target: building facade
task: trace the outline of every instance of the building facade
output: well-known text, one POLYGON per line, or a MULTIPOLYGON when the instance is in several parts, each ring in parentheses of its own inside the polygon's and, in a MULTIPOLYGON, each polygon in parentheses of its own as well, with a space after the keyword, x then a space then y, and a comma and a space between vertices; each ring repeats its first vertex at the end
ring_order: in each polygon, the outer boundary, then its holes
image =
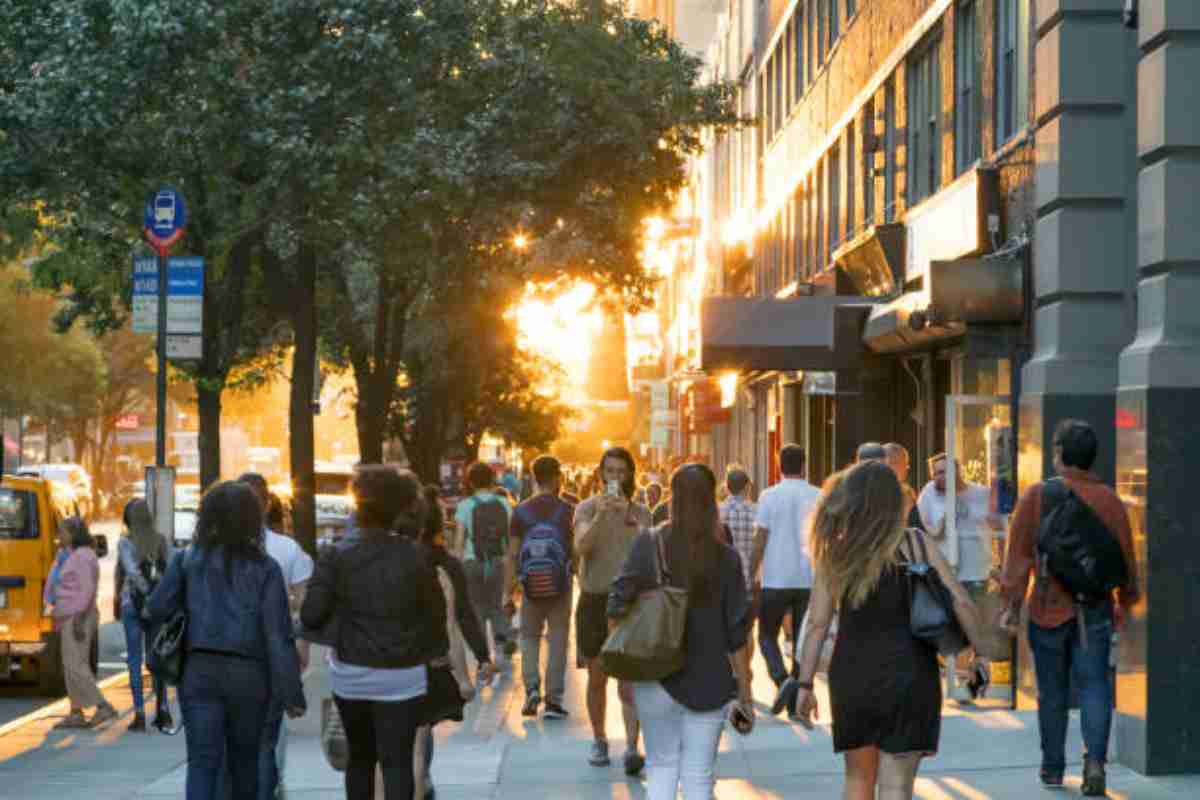
MULTIPOLYGON (((1188 191, 1200 176, 1200 109, 1190 75, 1200 74, 1200 2, 1165 0, 727 0, 705 53, 710 77, 738 85, 740 110, 757 125, 713 135, 666 229, 680 231, 655 251, 664 279, 665 375, 678 425, 673 455, 747 467, 761 488, 779 479, 775 454, 782 443, 795 442, 807 449, 810 480, 817 482, 850 463, 862 441, 899 442, 912 455, 911 483, 919 490, 928 479, 928 457, 950 452, 966 482, 987 488, 997 564, 1005 546, 1004 526, 1020 491, 1051 473, 1053 427, 1065 417, 1085 418, 1101 436, 1097 473, 1117 486, 1131 508, 1146 597, 1121 640, 1115 755, 1147 773, 1200 771, 1200 750, 1186 745, 1200 730, 1200 708, 1186 688, 1200 658, 1169 640, 1169 613, 1200 622, 1200 583, 1186 580, 1200 565, 1189 531, 1199 509, 1182 487, 1195 435, 1185 413, 1200 386, 1200 328, 1186 310, 1200 287, 1200 207, 1188 191)), ((1027 651, 1014 670, 1020 704, 1036 702, 1027 651)))

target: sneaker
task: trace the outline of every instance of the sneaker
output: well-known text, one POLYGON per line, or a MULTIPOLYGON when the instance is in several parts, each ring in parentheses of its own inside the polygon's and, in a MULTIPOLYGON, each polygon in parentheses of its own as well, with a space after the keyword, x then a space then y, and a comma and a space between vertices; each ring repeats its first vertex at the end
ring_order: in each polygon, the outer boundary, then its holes
POLYGON ((163 707, 158 709, 154 718, 153 723, 154 727, 163 732, 171 731, 174 726, 172 715, 167 708, 163 707))
POLYGON ((70 713, 53 726, 56 729, 85 729, 91 727, 91 724, 80 710, 70 711, 70 713))
POLYGON ((1054 770, 1043 767, 1039 773, 1040 780, 1043 786, 1050 787, 1059 787, 1063 786, 1064 778, 1063 770, 1054 770))
POLYGON ((546 701, 544 709, 543 716, 548 719, 566 719, 569 715, 568 711, 559 703, 551 701, 546 701))
POLYGON ((607 740, 603 739, 596 739, 593 743, 588 760, 590 765, 596 767, 603 767, 607 766, 611 763, 609 755, 609 746, 607 740))
POLYGON ((634 777, 640 775, 645 765, 645 758, 635 750, 626 751, 624 758, 624 771, 627 776, 634 777))
POLYGON ((1087 758, 1084 767, 1081 791, 1083 796, 1102 797, 1106 796, 1106 780, 1105 767, 1102 762, 1087 758))
POLYGON ((114 707, 107 703, 99 707, 91 719, 89 724, 94 727, 102 725, 118 717, 118 713, 114 707))
POLYGON ((522 715, 526 717, 533 717, 537 715, 541 702, 540 694, 536 689, 527 693, 527 697, 522 710, 522 715))
POLYGON ((971 669, 970 677, 967 683, 967 689, 972 700, 978 700, 985 697, 990 684, 990 671, 983 663, 975 663, 971 669))
POLYGON ((144 712, 136 712, 127 730, 131 732, 145 732, 147 729, 146 720, 144 712))
POLYGON ((771 711, 772 715, 778 715, 785 709, 794 710, 796 702, 797 694, 799 690, 798 681, 792 677, 788 677, 780 686, 775 699, 771 707, 771 711))

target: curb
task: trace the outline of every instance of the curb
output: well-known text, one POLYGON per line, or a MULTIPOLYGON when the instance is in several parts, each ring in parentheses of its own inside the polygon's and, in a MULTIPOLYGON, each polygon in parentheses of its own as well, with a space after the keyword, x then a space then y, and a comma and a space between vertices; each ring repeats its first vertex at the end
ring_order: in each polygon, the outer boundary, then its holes
MULTIPOLYGON (((62 698, 34 711, 0 726, 0 737, 5 736, 29 724, 51 716, 63 714, 69 710, 69 698, 62 698)), ((97 686, 101 691, 119 686, 123 683, 127 685, 129 680, 128 671, 113 675, 98 682, 97 686)))

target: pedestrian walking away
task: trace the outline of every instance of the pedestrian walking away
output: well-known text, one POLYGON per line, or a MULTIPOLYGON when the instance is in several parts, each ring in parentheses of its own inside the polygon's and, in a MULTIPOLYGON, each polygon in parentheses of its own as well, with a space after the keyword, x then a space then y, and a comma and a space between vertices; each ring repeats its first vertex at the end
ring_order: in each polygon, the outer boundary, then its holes
MULTIPOLYGON (((753 563, 755 528, 758 507, 749 497, 752 487, 750 475, 740 465, 730 465, 726 471, 725 485, 729 496, 720 506, 720 519, 731 538, 731 544, 738 554, 742 565, 745 582, 749 592, 755 584, 755 576, 751 571, 753 563)), ((759 593, 751 593, 752 618, 751 627, 758 616, 761 598, 759 593)), ((752 646, 742 651, 746 669, 750 674, 753 651, 752 646)))
MULTIPOLYGON (((917 504, 923 527, 937 542, 942 553, 955 568, 958 579, 963 583, 975 603, 981 606, 987 602, 987 584, 993 572, 993 534, 1003 527, 1000 518, 991 512, 990 493, 986 487, 966 481, 960 465, 955 462, 956 492, 954 535, 952 537, 947 512, 949 502, 947 486, 949 461, 945 453, 930 458, 929 467, 932 478, 920 493, 917 504)), ((972 703, 990 682, 990 664, 970 651, 946 658, 947 693, 952 700, 962 703, 972 703), (963 670, 971 676, 966 686, 960 686, 963 670)))
POLYGON ((910 458, 908 450, 901 444, 892 442, 883 445, 885 456, 885 463, 894 471, 900 484, 905 500, 906 513, 906 527, 925 530, 917 506, 918 497, 916 491, 908 482, 908 477, 910 470, 910 458))
MULTIPOLYGON (((144 657, 147 642, 152 642, 154 632, 143 619, 146 600, 157 586, 166 570, 170 555, 170 548, 165 538, 154 529, 152 516, 147 502, 140 498, 129 501, 122 514, 127 533, 119 540, 115 573, 115 603, 114 616, 121 621, 125 633, 126 659, 134 708, 134 717, 129 726, 130 731, 146 731, 143 671, 144 657)), ((152 685, 156 701, 156 712, 152 724, 161 731, 170 731, 174 724, 167 702, 167 686, 160 676, 152 675, 152 685)))
POLYGON ((330 619, 337 618, 335 645, 329 655, 330 682, 347 738, 349 756, 345 782, 347 800, 367 800, 373 797, 376 768, 381 766, 386 800, 409 800, 414 794, 414 752, 417 733, 428 712, 430 683, 431 662, 448 657, 449 646, 446 624, 446 603, 437 574, 418 541, 426 524, 421 485, 413 474, 378 464, 358 467, 352 482, 359 528, 355 539, 338 543, 321 557, 310 581, 301 616, 305 629, 322 630, 330 619))
POLYGON ((569 715, 564 706, 565 676, 572 605, 571 565, 574 558, 573 526, 574 508, 559 497, 561 486, 561 465, 553 456, 542 455, 531 464, 536 489, 532 497, 519 505, 513 515, 510 548, 523 597, 520 619, 520 649, 522 661, 522 675, 526 696, 522 712, 526 716, 536 716, 544 700, 545 717, 562 719, 569 715), (549 650, 543 691, 540 662, 543 631, 546 631, 549 650))
MULTIPOLYGON (((314 570, 313 560, 291 537, 283 535, 269 525, 272 497, 265 477, 257 473, 245 473, 238 479, 251 488, 263 509, 264 517, 264 545, 267 553, 280 566, 288 593, 289 613, 295 618, 303 604, 308 582, 314 570)), ((286 729, 283 723, 284 709, 278 703, 271 708, 264 733, 260 754, 259 800, 273 800, 278 786, 282 783, 286 762, 286 729)), ((296 639, 297 651, 301 671, 307 670, 310 654, 310 644, 307 640, 296 639)))
POLYGON ((795 712, 795 661, 791 670, 786 667, 778 639, 785 615, 791 615, 790 638, 793 642, 806 613, 813 584, 813 571, 804 535, 810 513, 821 492, 806 480, 806 452, 800 445, 789 444, 781 448, 779 456, 784 480, 762 492, 759 498, 755 526, 755 539, 750 574, 758 577, 761 567, 761 579, 756 578, 754 593, 760 595, 759 630, 759 646, 771 678, 779 690, 771 709, 776 715, 786 708, 790 714, 795 712))
MULTIPOLYGON (((798 667, 797 712, 802 723, 810 727, 817 710, 813 683, 827 632, 836 612, 840 621, 828 674, 835 752, 845 756, 845 800, 906 800, 911 797, 920 760, 938 751, 942 697, 935 649, 912 635, 907 564, 914 561, 910 541, 918 548, 925 534, 904 527, 904 499, 894 471, 879 461, 867 461, 831 477, 824 486, 812 517, 810 541, 817 577, 798 667)), ((982 624, 977 611, 940 551, 930 543, 925 548, 929 562, 954 597, 954 614, 973 640, 982 634, 982 624)))
MULTIPOLYGON (((577 665, 588 670, 587 706, 594 737, 589 763, 594 766, 607 766, 610 762, 606 723, 608 678, 597 660, 609 633, 607 609, 609 591, 623 564, 636 535, 651 525, 650 511, 632 501, 636 486, 636 462, 625 448, 616 447, 605 451, 597 471, 602 478, 602 490, 579 505, 576 510, 574 526, 580 588, 575 614, 577 665)), ((621 682, 618 687, 627 742, 624 764, 626 774, 637 775, 645 764, 637 746, 640 730, 631 683, 621 682)))
MULTIPOLYGON (((469 702, 475 697, 476 691, 467 669, 464 645, 469 646, 476 659, 482 683, 488 683, 495 672, 485 634, 472 604, 462 563, 448 551, 444 536, 445 519, 440 503, 440 489, 435 486, 426 486, 425 491, 425 524, 420 541, 431 564, 437 569, 447 606, 448 657, 464 701, 469 702)), ((414 761, 416 797, 424 799, 432 798, 437 794, 430 773, 435 751, 432 725, 423 725, 418 731, 414 761)))
POLYGON ((651 800, 673 800, 681 789, 684 800, 711 800, 715 783, 715 762, 725 721, 733 708, 745 733, 753 727, 754 714, 746 654, 752 617, 751 606, 740 557, 733 548, 719 541, 715 474, 704 464, 689 464, 677 470, 671 481, 671 522, 638 536, 609 594, 607 612, 615 620, 626 616, 641 593, 659 586, 659 557, 664 556, 663 572, 671 585, 688 591, 688 606, 685 632, 686 660, 682 669, 660 681, 635 683, 635 694, 646 743, 647 797, 651 800))
POLYGON ((55 628, 58 633, 70 711, 56 726, 60 728, 88 728, 101 725, 116 718, 117 712, 99 691, 91 662, 91 653, 98 630, 98 612, 96 606, 99 577, 99 562, 93 547, 93 540, 85 522, 78 517, 69 517, 61 523, 59 531, 59 546, 70 552, 58 574, 53 590, 55 603, 52 612, 55 628), (95 707, 96 711, 90 720, 85 717, 85 709, 95 707))
POLYGON ((1110 670, 1110 650, 1114 631, 1120 629, 1139 596, 1137 569, 1127 508, 1115 491, 1090 472, 1098 453, 1098 439, 1085 421, 1067 419, 1058 424, 1053 437, 1053 465, 1059 477, 1029 487, 1015 508, 1001 580, 1007 604, 1002 623, 1014 628, 1024 602, 1029 602, 1029 641, 1034 658, 1038 692, 1038 715, 1042 754, 1040 781, 1047 786, 1062 786, 1066 764, 1065 742, 1072 685, 1078 691, 1082 733, 1086 749, 1082 787, 1085 796, 1105 796, 1107 753, 1113 713, 1113 688, 1110 670), (1063 581, 1069 576, 1052 569, 1055 539, 1067 534, 1072 542, 1086 543, 1085 532, 1101 543, 1108 537, 1110 550, 1120 547, 1116 565, 1086 546, 1068 554, 1076 567, 1104 568, 1098 589, 1072 592, 1063 581))
POLYGON ((165 575, 146 605, 151 624, 161 624, 180 610, 186 612, 186 662, 179 694, 185 724, 188 756, 186 794, 188 800, 214 800, 222 794, 221 765, 227 759, 234 799, 258 800, 260 752, 271 709, 281 705, 289 717, 303 716, 306 704, 284 577, 278 564, 265 553, 263 507, 251 489, 241 482, 225 481, 211 488, 201 499, 192 547, 173 556, 165 575))
POLYGON ((456 509, 456 541, 453 550, 463 560, 473 601, 482 621, 491 624, 492 636, 498 651, 511 656, 516 650, 516 642, 511 640, 511 613, 505 613, 505 597, 512 582, 511 561, 508 557, 510 522, 513 506, 501 493, 493 469, 485 463, 474 463, 467 469, 467 482, 473 494, 459 503, 456 509))

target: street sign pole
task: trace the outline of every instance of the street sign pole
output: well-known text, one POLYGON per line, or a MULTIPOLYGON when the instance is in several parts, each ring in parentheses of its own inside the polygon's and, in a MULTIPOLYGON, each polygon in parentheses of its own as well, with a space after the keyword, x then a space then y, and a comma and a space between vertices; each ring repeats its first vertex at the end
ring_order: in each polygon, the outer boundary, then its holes
POLYGON ((156 419, 156 466, 161 468, 166 466, 166 416, 167 394, 167 308, 168 286, 168 260, 165 248, 158 252, 158 286, 157 342, 156 419))

